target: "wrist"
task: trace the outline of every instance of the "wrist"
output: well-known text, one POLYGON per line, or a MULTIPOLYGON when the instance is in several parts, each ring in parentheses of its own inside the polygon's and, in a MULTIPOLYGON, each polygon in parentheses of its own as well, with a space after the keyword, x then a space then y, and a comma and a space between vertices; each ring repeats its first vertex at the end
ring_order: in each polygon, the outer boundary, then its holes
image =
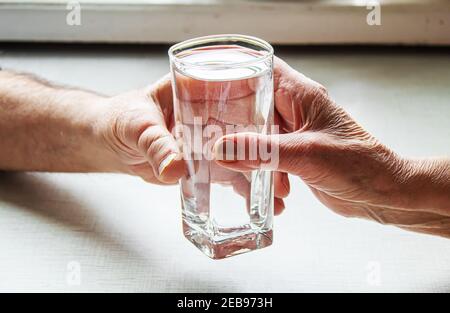
POLYGON ((110 112, 109 97, 96 96, 83 106, 79 107, 81 119, 82 121, 79 128, 80 133, 85 142, 83 155, 84 161, 87 165, 90 171, 97 172, 125 172, 126 170, 123 166, 117 154, 108 143, 106 139, 106 135, 110 126, 108 116, 110 116, 110 112))
POLYGON ((113 155, 103 144, 98 129, 98 120, 102 118, 102 103, 105 98, 97 94, 77 89, 59 87, 28 75, 1 71, 0 75, 2 80, 0 87, 0 100, 2 108, 0 119, 0 144, 6 153, 0 153, 0 169, 9 170, 32 171, 68 172, 116 171, 113 155))
POLYGON ((410 209, 433 212, 440 214, 444 214, 448 215, 450 212, 450 163, 449 159, 439 158, 427 158, 417 159, 409 158, 404 160, 404 178, 403 187, 406 209, 410 209))

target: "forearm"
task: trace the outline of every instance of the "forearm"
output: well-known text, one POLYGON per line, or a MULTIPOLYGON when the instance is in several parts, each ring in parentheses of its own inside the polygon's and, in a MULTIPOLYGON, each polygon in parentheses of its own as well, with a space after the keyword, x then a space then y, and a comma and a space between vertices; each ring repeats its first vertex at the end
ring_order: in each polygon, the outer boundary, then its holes
POLYGON ((0 71, 0 170, 55 171, 67 172, 108 171, 108 155, 104 153, 100 140, 96 131, 96 124, 101 96, 83 91, 57 87, 31 77, 6 71, 0 71))
POLYGON ((426 211, 448 216, 450 216, 450 158, 435 158, 413 159, 407 160, 407 166, 408 170, 407 177, 405 181, 405 194, 408 204, 408 208, 421 211, 426 211))

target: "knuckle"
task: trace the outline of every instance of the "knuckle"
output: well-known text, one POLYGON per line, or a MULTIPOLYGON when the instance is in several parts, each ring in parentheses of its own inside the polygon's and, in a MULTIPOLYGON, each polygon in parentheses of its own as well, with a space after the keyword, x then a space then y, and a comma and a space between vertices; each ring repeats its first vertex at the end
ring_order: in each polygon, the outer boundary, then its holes
POLYGON ((171 135, 163 130, 159 125, 154 125, 149 127, 143 132, 139 138, 138 142, 138 146, 139 150, 145 153, 150 157, 160 151, 164 149, 165 144, 167 140, 171 135))
POLYGON ((123 110, 119 112, 114 112, 112 115, 111 122, 113 135, 120 139, 122 141, 130 145, 135 145, 141 135, 151 124, 149 120, 145 118, 140 110, 133 110, 125 111, 123 110))
POLYGON ((315 83, 315 84, 311 91, 311 96, 314 102, 325 102, 329 100, 329 95, 327 89, 322 85, 318 83, 315 83))
POLYGON ((141 135, 143 131, 151 125, 151 122, 144 118, 142 116, 141 112, 136 111, 134 112, 127 113, 128 116, 121 122, 123 122, 124 134, 125 138, 134 142, 138 141, 137 140, 141 135))

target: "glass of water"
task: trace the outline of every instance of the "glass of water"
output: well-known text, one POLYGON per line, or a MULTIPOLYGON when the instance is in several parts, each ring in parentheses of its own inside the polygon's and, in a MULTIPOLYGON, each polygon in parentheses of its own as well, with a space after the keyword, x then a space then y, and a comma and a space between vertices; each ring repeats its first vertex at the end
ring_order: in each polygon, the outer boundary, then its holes
MULTIPOLYGON (((186 174, 181 180, 181 190, 183 229, 185 237, 211 258, 219 259, 272 245, 273 202, 273 177, 270 171, 257 170, 246 172, 231 171, 219 165, 214 158, 213 147, 218 138, 224 135, 241 132, 252 132, 268 134, 272 131, 273 119, 273 48, 266 42, 257 38, 240 35, 215 35, 188 40, 172 46, 169 51, 174 97, 174 108, 176 136, 181 143, 184 158, 186 162, 186 174)), ((226 148, 236 153, 238 145, 226 148)), ((250 151, 241 151, 244 157, 250 157, 250 151)))

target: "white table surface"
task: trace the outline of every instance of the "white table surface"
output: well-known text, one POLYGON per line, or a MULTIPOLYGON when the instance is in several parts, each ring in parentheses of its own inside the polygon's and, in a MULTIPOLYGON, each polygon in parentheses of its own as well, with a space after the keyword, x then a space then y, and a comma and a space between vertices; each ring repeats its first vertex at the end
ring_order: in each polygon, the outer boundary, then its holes
MULTIPOLYGON (((275 243, 269 248, 219 261, 210 260, 182 237, 180 221, 180 204, 177 187, 160 187, 147 184, 137 178, 123 175, 81 174, 0 173, 0 291, 107 291, 130 292, 134 291, 165 292, 311 292, 322 291, 389 292, 450 291, 450 240, 412 233, 361 220, 343 218, 331 212, 318 202, 299 179, 292 178, 292 192, 286 203, 287 211, 275 221, 275 243), (81 281, 73 280, 72 264, 80 266, 81 281)), ((280 55, 296 68, 327 86, 332 96, 366 128, 382 141, 401 153, 408 155, 450 155, 450 51, 415 52, 411 50, 345 49, 279 49, 280 55)), ((51 80, 113 94, 150 83, 166 72, 168 65, 165 48, 139 47, 65 47, 35 48, 31 45, 16 47, 2 45, 0 49, 0 66, 33 72, 51 80)))

